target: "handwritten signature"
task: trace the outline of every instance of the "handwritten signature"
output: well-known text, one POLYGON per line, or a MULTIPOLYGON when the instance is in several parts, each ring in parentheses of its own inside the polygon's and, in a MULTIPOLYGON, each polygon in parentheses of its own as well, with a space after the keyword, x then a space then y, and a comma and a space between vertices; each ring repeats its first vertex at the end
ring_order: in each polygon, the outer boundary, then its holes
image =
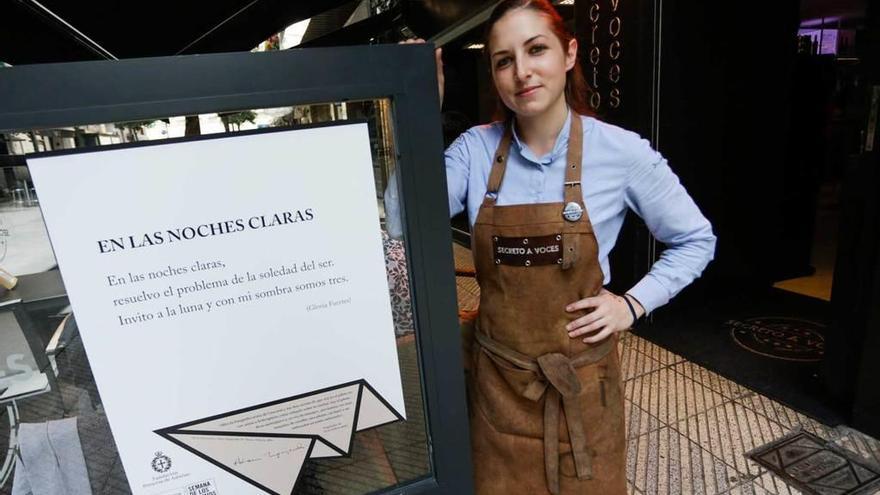
POLYGON ((276 460, 284 456, 288 456, 298 451, 304 450, 306 446, 299 446, 294 448, 279 450, 265 452, 261 457, 252 457, 244 458, 239 456, 233 461, 233 465, 237 466, 262 461, 269 459, 274 459, 276 460))

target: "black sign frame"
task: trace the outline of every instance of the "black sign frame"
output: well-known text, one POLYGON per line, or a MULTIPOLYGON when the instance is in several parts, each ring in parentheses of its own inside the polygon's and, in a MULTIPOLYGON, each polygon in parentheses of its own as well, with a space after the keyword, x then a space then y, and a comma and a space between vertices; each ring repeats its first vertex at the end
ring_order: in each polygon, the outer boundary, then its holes
POLYGON ((0 132, 6 132, 142 120, 250 109, 385 98, 392 101, 393 129, 414 312, 417 328, 416 339, 423 387, 432 470, 430 477, 387 490, 394 493, 473 494, 471 461, 455 285, 444 168, 440 113, 433 45, 374 45, 346 47, 297 49, 259 53, 232 53, 22 66, 0 69, 0 132))

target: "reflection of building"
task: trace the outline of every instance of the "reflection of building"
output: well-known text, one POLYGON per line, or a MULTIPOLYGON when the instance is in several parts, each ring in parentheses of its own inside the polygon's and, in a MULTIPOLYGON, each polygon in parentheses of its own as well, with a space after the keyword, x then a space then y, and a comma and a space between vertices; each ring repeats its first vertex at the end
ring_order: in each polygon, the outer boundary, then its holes
POLYGON ((47 130, 35 130, 28 132, 0 134, 0 151, 5 145, 5 153, 11 155, 22 155, 30 153, 77 148, 78 147, 98 146, 119 143, 133 140, 130 134, 110 124, 84 126, 75 128, 63 128, 47 130))
POLYGON ((0 197, 22 204, 36 204, 36 198, 29 175, 24 167, 24 162, 20 159, 24 154, 114 144, 124 142, 122 132, 111 124, 103 124, 69 128, 34 130, 26 132, 0 133, 0 165, 4 166, 3 173, 0 177, 0 197))

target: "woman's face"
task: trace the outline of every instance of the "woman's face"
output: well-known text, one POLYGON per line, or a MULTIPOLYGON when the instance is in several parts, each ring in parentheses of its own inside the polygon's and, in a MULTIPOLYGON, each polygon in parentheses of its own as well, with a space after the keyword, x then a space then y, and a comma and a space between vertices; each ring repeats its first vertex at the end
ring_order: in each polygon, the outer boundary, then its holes
POLYGON ((575 65, 578 44, 573 38, 565 48, 550 27, 549 21, 543 14, 527 8, 519 8, 509 12, 496 22, 490 33, 488 43, 491 68, 496 88, 503 103, 517 115, 529 117, 542 114, 563 98, 567 72, 575 65))

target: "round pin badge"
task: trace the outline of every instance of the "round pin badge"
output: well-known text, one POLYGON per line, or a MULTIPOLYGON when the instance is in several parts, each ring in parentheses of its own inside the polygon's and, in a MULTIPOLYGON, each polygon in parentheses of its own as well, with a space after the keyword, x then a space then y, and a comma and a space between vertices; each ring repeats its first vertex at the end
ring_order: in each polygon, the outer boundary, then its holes
POLYGON ((568 221, 573 222, 580 220, 583 214, 583 209, 578 203, 574 202, 570 202, 565 205, 563 212, 564 219, 568 221))

